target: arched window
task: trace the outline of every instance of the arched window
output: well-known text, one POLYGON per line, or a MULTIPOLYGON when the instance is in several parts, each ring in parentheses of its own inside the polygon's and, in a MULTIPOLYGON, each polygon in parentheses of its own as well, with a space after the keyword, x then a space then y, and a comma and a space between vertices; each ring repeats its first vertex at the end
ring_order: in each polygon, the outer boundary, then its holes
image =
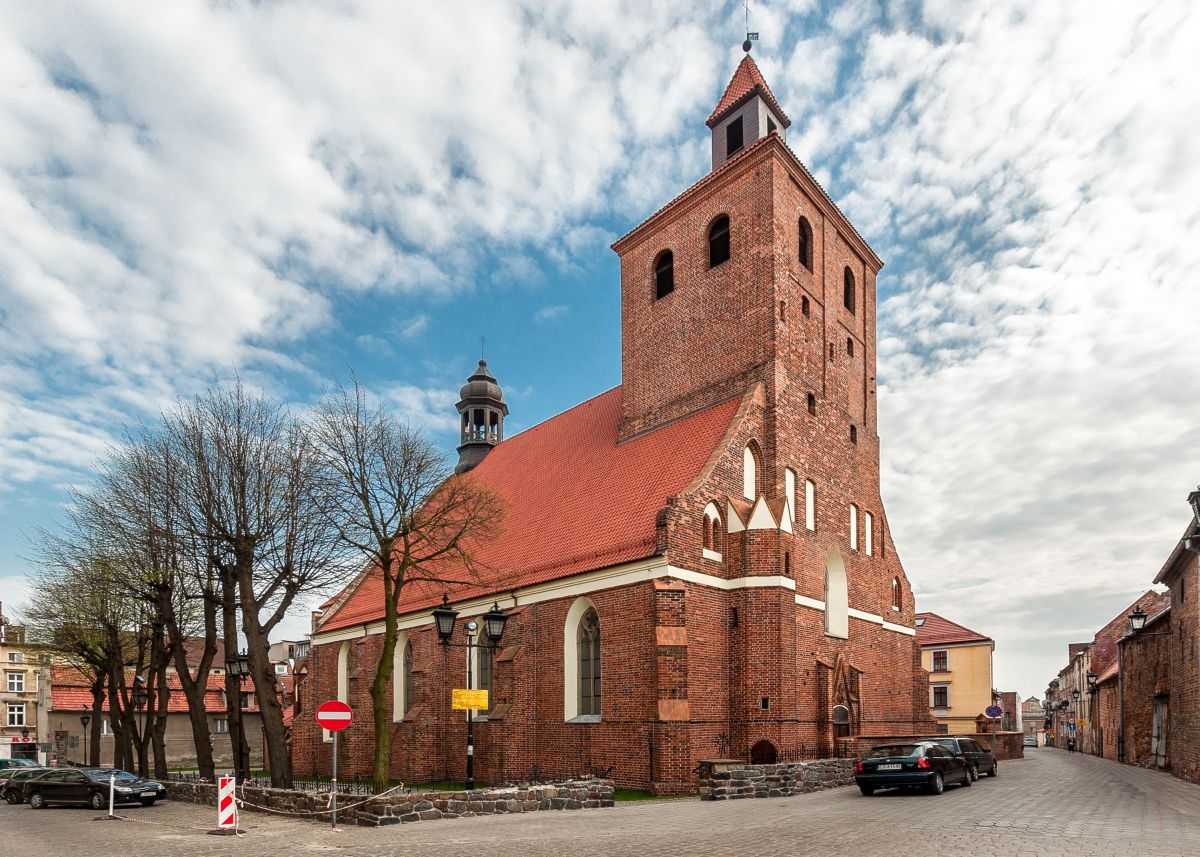
POLYGON ((655 299, 660 299, 671 293, 674 289, 673 264, 673 253, 669 249, 660 254, 655 264, 655 299))
POLYGON ((336 688, 337 700, 344 702, 349 702, 349 678, 352 642, 348 640, 342 643, 338 651, 337 674, 337 684, 336 688))
POLYGON ((399 722, 412 708, 414 703, 413 688, 413 667, 414 661, 413 646, 406 633, 402 632, 398 637, 393 659, 393 720, 399 722))
POLYGON ((848 587, 845 567, 839 551, 834 546, 827 555, 825 574, 825 631, 827 635, 848 639, 848 587))
POLYGON ((851 425, 849 431, 850 440, 852 444, 857 444, 857 429, 855 425, 851 425))
POLYGON ((722 528, 719 511, 716 504, 711 502, 704 508, 703 519, 703 528, 704 540, 703 545, 707 558, 720 560, 722 551, 722 528))
POLYGON ((811 392, 807 394, 807 408, 810 415, 816 415, 816 399, 815 394, 811 392))
POLYGON ((580 690, 579 711, 581 715, 601 715, 601 642, 600 625, 596 611, 592 609, 585 614, 579 626, 578 637, 579 686, 580 690))
POLYGON ((869 556, 873 555, 873 517, 871 513, 864 513, 864 545, 865 553, 869 556))
POLYGON ((564 625, 563 642, 563 681, 564 721, 571 722, 586 717, 588 722, 598 722, 601 711, 601 647, 600 628, 597 610, 588 598, 580 597, 574 601, 568 611, 564 625))
POLYGON ((850 548, 853 550, 858 550, 858 507, 854 504, 850 504, 849 509, 849 526, 850 548))
POLYGON ((810 531, 815 531, 815 483, 811 480, 805 480, 805 519, 806 529, 810 531))
POLYGON ((899 611, 902 607, 902 591, 899 579, 897 577, 892 580, 892 605, 893 609, 899 611))
POLYGON ((730 221, 728 216, 721 216, 714 221, 709 232, 709 261, 710 267, 715 267, 730 259, 730 221))
POLYGON ((813 266, 812 257, 813 234, 811 226, 806 218, 801 217, 799 221, 798 234, 798 256, 800 264, 811 271, 813 266))
POLYGON ((855 312, 855 281, 853 273, 848 266, 844 270, 844 281, 843 300, 845 308, 853 315, 855 312))
POLYGON ((785 493, 788 503, 790 520, 794 523, 796 519, 796 474, 791 468, 785 468, 785 493))
POLYGON ((752 446, 748 445, 744 450, 743 459, 743 494, 746 499, 755 500, 757 496, 756 490, 757 478, 757 456, 752 446))

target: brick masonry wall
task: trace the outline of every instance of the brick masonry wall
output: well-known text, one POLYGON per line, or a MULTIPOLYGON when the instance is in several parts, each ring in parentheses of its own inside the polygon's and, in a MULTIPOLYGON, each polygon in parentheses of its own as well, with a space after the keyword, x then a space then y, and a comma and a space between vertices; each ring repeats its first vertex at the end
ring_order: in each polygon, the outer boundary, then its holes
POLYGON ((1200 556, 1185 550, 1167 580, 1170 589, 1172 638, 1168 638, 1170 683, 1168 750, 1171 768, 1175 775, 1193 782, 1200 782, 1200 590, 1200 556))
MULTIPOLYGON (((614 790, 610 781, 588 780, 542 785, 456 792, 438 791, 412 792, 404 791, 364 800, 363 796, 339 793, 338 821, 364 826, 382 826, 401 823, 496 814, 612 807, 614 790)), ((239 792, 248 810, 298 816, 325 823, 329 823, 328 792, 300 791, 247 787, 239 792)), ((169 799, 209 805, 216 808, 216 786, 209 784, 166 782, 169 799)))
POLYGON ((1123 738, 1125 763, 1145 767, 1152 767, 1151 743, 1155 701, 1169 700, 1170 682, 1170 654, 1172 635, 1158 635, 1154 633, 1168 630, 1174 624, 1172 618, 1147 625, 1146 632, 1121 640, 1122 685, 1124 715, 1123 738))
POLYGON ((721 800, 753 798, 781 797, 853 785, 855 762, 851 759, 828 759, 794 763, 767 765, 728 764, 720 761, 701 762, 699 776, 699 793, 702 800, 721 800))
POLYGON ((1099 709, 1098 736, 1101 754, 1105 758, 1115 761, 1119 760, 1118 747, 1118 740, 1120 730, 1119 682, 1114 679, 1105 682, 1099 686, 1097 697, 1099 709))

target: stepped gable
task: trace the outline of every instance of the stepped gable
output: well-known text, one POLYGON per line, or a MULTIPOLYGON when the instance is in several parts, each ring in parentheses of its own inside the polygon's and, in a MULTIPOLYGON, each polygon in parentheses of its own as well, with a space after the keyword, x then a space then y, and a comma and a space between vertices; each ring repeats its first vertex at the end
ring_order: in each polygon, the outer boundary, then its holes
POLYGON ((922 646, 945 644, 980 642, 992 642, 991 638, 949 620, 935 613, 927 612, 919 612, 914 615, 917 624, 916 635, 918 643, 922 646))
MULTIPOLYGON (((734 418, 741 400, 731 399, 618 443, 618 427, 622 413, 622 387, 617 387, 496 445, 468 476, 497 494, 505 512, 502 532, 495 538, 471 549, 485 571, 480 579, 454 584, 415 582, 404 587, 401 613, 432 608, 446 592, 452 602, 490 597, 494 594, 652 556, 656 550, 656 516, 668 499, 687 488, 705 465, 734 418)), ((379 573, 365 574, 355 590, 320 626, 322 633, 382 619, 382 581, 379 573)), ((463 574, 447 569, 446 576, 463 574)))

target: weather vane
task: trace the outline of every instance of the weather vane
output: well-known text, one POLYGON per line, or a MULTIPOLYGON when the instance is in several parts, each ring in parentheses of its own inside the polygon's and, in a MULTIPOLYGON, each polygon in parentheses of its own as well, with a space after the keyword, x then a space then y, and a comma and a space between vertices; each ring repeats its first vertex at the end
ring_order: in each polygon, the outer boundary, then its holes
POLYGON ((742 45, 743 49, 746 53, 750 53, 752 46, 752 42, 759 40, 759 33, 749 31, 749 0, 744 0, 745 17, 746 27, 746 38, 742 45))
POLYGON ((484 348, 486 340, 485 336, 480 336, 479 341, 480 339, 481 353, 481 360, 485 359, 484 358, 484 348))

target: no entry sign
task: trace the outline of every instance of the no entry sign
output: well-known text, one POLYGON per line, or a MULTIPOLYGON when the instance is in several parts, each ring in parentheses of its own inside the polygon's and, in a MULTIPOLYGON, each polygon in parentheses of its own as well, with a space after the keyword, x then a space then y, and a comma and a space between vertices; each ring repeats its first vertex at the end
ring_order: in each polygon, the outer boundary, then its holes
POLYGON ((315 715, 317 722, 325 729, 331 732, 341 731, 349 726, 352 720, 352 712, 350 707, 345 703, 336 700, 326 702, 317 708, 315 715))

